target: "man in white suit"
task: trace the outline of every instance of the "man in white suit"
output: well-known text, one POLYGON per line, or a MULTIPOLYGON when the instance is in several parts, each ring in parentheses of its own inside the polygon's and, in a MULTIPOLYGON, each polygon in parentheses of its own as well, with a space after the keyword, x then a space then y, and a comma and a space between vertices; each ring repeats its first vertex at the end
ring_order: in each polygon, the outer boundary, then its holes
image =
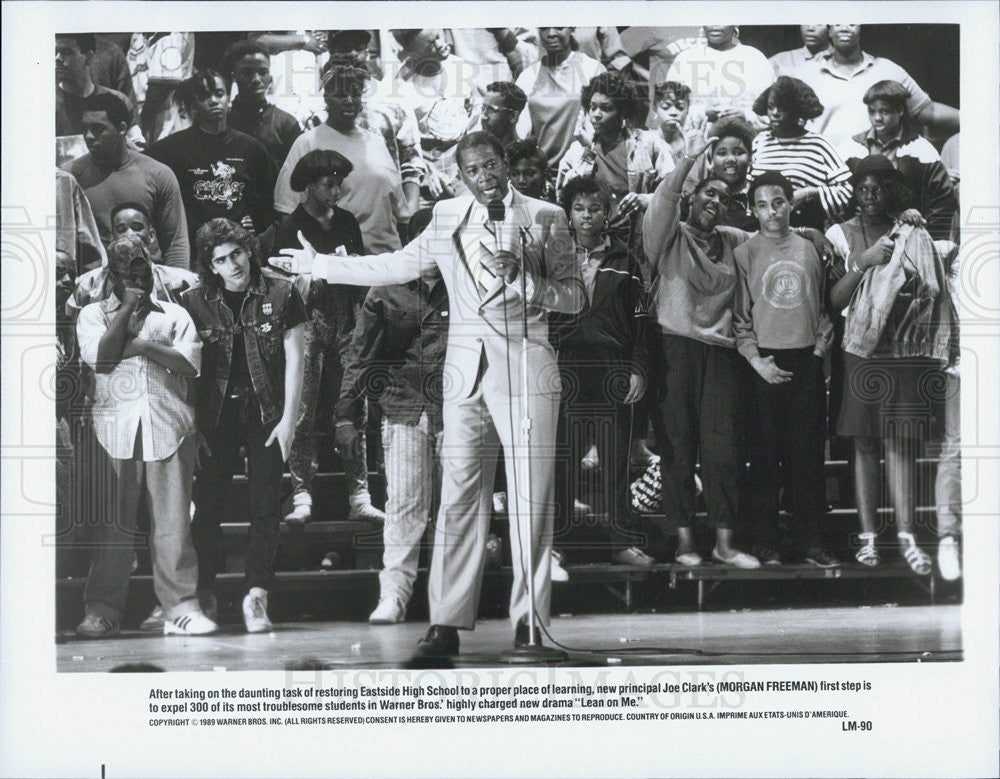
POLYGON ((550 556, 554 509, 553 471, 560 383, 555 354, 548 338, 547 312, 579 313, 586 295, 565 216, 556 206, 521 195, 508 184, 508 167, 501 143, 488 132, 475 132, 464 137, 457 146, 457 161, 469 194, 436 203, 429 228, 402 250, 361 258, 318 255, 300 235, 303 249, 284 251, 270 263, 293 273, 310 273, 331 283, 369 286, 404 283, 441 272, 452 303, 443 387, 443 484, 429 584, 431 627, 418 646, 418 654, 439 657, 458 654, 458 629, 473 629, 477 613, 498 448, 503 444, 508 490, 515 495, 511 525, 513 572, 510 618, 515 630, 515 647, 529 644, 527 572, 534 577, 536 622, 548 625, 550 597, 550 556), (527 415, 531 425, 524 425, 525 409, 522 387, 522 281, 527 299, 526 314, 527 415), (529 526, 532 534, 532 559, 528 559, 529 526))

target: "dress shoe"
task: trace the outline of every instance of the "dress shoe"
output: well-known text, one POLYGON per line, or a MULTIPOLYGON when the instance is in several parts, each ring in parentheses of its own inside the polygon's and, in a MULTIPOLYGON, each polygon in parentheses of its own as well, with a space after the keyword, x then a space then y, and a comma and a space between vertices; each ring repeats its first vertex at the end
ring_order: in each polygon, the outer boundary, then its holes
POLYGON ((431 625, 425 636, 417 643, 417 654, 424 657, 446 657, 458 654, 460 643, 457 628, 451 626, 431 625))

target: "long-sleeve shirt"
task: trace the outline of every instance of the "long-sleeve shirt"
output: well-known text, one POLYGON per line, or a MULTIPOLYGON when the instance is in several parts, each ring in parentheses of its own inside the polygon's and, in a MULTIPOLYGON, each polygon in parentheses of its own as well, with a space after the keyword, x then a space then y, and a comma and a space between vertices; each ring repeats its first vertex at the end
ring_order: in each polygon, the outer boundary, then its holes
POLYGON ((112 210, 121 203, 129 201, 142 204, 151 215, 162 255, 163 264, 187 269, 190 265, 190 248, 185 211, 177 179, 169 167, 141 153, 126 148, 124 159, 118 167, 110 169, 96 164, 89 153, 61 166, 76 178, 88 198, 99 229, 101 239, 105 246, 112 240, 110 218, 112 210))
POLYGON ((448 296, 444 282, 440 278, 374 288, 367 295, 352 338, 335 413, 337 420, 351 420, 355 418, 359 401, 366 394, 380 403, 385 418, 396 424, 416 425, 424 411, 428 414, 432 429, 440 430, 443 398, 443 370, 449 322, 448 296))
POLYGON ((693 160, 683 158, 672 174, 658 186, 644 215, 643 242, 648 268, 647 276, 653 291, 653 306, 658 324, 664 333, 686 337, 712 345, 735 348, 735 339, 732 332, 732 303, 737 280, 733 249, 748 238, 749 234, 738 228, 719 226, 707 232, 680 220, 681 191, 686 177, 693 165, 693 160))
MULTIPOLYGON (((189 399, 189 379, 142 355, 121 359, 109 373, 98 373, 96 379, 96 397, 92 412, 95 434, 111 458, 122 460, 132 459, 137 437, 141 435, 142 459, 146 461, 162 460, 171 456, 186 437, 195 433, 195 410, 189 399)), ((202 342, 188 312, 181 306, 152 298, 152 308, 142 321, 136 337, 176 349, 196 371, 200 371, 202 342)), ((121 306, 117 297, 112 295, 107 299, 87 305, 80 313, 77 323, 77 333, 82 361, 96 370, 100 342, 121 306)))
POLYGON ((760 355, 758 349, 799 349, 812 346, 817 354, 825 354, 832 342, 833 326, 825 311, 825 269, 813 243, 792 233, 777 239, 755 234, 733 251, 739 279, 736 292, 733 316, 733 326, 739 352, 749 361, 760 355))
MULTIPOLYGON (((769 129, 754 137, 752 152, 752 161, 747 176, 748 183, 765 171, 777 171, 786 177, 796 189, 815 187, 819 189, 819 200, 826 217, 831 220, 841 215, 851 200, 850 171, 841 157, 827 139, 817 133, 807 132, 800 136, 789 138, 776 138, 769 129)), ((823 228, 822 224, 811 224, 818 229, 823 228)))

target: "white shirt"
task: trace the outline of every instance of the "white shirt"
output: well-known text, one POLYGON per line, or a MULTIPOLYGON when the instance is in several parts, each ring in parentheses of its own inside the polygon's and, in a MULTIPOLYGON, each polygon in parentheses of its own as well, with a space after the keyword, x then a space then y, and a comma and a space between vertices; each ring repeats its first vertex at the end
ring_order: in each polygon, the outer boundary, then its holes
MULTIPOLYGON (((141 431, 143 461, 164 460, 171 456, 186 437, 195 433, 195 410, 189 399, 190 378, 173 372, 142 355, 119 360, 111 373, 96 373, 96 397, 92 412, 95 432, 100 443, 113 459, 132 459, 137 433, 141 431)), ((176 349, 200 374, 202 342, 188 312, 181 306, 151 298, 155 307, 149 312, 138 331, 137 337, 176 349)), ((96 370, 100 342, 122 304, 113 293, 108 299, 84 306, 77 320, 77 335, 82 361, 96 370)))

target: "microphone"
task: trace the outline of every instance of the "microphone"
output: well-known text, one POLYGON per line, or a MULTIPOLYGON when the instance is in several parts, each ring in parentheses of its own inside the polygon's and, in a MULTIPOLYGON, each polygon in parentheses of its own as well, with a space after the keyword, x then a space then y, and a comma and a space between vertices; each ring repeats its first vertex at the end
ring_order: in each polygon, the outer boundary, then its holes
POLYGON ((487 208, 488 220, 491 224, 493 233, 495 250, 499 252, 502 245, 501 235, 502 227, 505 217, 506 208, 502 200, 496 199, 487 203, 487 208))
MULTIPOLYGON (((502 246, 502 230, 506 212, 505 204, 498 198, 487 203, 487 217, 493 236, 495 253, 500 253, 502 246)), ((480 314, 486 305, 496 299, 504 289, 504 280, 498 273, 492 286, 485 296, 479 307, 480 314)))

